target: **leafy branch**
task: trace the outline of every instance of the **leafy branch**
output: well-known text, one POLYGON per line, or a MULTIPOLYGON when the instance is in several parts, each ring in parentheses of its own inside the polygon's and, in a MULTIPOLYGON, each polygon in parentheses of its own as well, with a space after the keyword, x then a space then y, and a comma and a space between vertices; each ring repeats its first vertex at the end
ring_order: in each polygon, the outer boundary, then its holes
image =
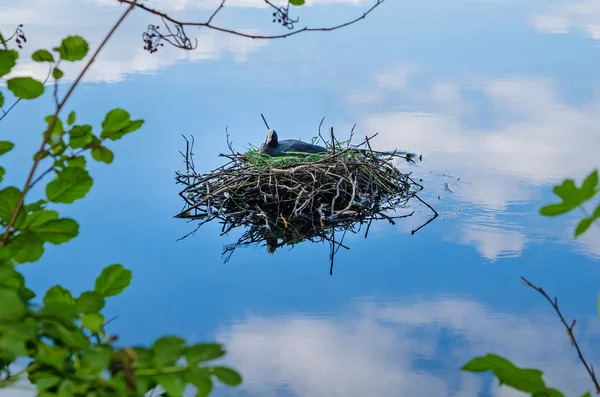
MULTIPOLYGON (((22 99, 31 100, 41 97, 45 91, 45 84, 51 75, 54 80, 54 112, 45 118, 46 126, 40 147, 33 155, 33 161, 22 190, 10 185, 0 190, 0 226, 4 228, 0 241, 0 388, 15 387, 17 382, 27 380, 41 396, 81 397, 85 396, 106 397, 141 397, 161 386, 168 396, 182 396, 186 385, 194 385, 198 396, 205 397, 212 392, 214 378, 226 385, 237 387, 243 380, 235 370, 219 365, 206 365, 210 361, 223 357, 226 350, 218 343, 202 343, 190 345, 177 336, 164 336, 156 340, 151 347, 116 347, 118 337, 107 333, 106 328, 112 320, 105 321, 103 310, 107 299, 123 292, 131 282, 132 272, 119 264, 108 265, 96 279, 94 288, 75 296, 66 288, 56 284, 47 290, 41 302, 34 301, 36 294, 26 286, 25 277, 16 269, 19 264, 38 261, 43 255, 45 244, 61 245, 75 238, 79 232, 79 224, 73 219, 59 217, 59 212, 47 208, 52 203, 69 204, 85 197, 92 187, 93 181, 86 169, 86 151, 94 160, 110 164, 114 156, 111 150, 104 146, 105 142, 118 140, 142 127, 144 120, 133 120, 127 110, 116 108, 106 113, 100 134, 95 135, 90 124, 78 124, 76 112, 72 110, 64 120, 60 118, 68 100, 105 45, 130 12, 141 5, 134 0, 127 0, 128 7, 89 59, 62 99, 58 96, 58 83, 64 74, 60 68, 61 62, 75 62, 83 60, 89 52, 89 44, 81 36, 68 36, 52 52, 41 48, 32 54, 32 61, 49 64, 49 74, 44 83, 30 77, 7 78, 6 87, 17 99, 8 112, 22 99), (27 193, 53 171, 56 177, 45 185, 45 198, 26 204, 27 193), (26 359, 28 366, 11 371, 18 359, 26 359), (38 174, 41 163, 50 160, 49 168, 38 174)), ((20 27, 7 41, 0 35, 0 78, 9 74, 19 60, 19 52, 7 46, 12 39, 21 47, 26 40, 20 27)), ((288 17, 289 5, 301 5, 304 0, 290 0, 287 6, 278 8, 273 17, 288 29, 297 21, 288 17)), ((168 28, 172 45, 191 47, 191 41, 177 41, 186 37, 182 24, 173 31, 168 28)), ((376 5, 356 20, 336 27, 319 29, 301 29, 284 36, 258 36, 252 38, 280 38, 304 31, 333 30, 346 26, 363 18, 385 0, 378 0, 376 5)), ((236 31, 215 27, 211 22, 225 4, 223 0, 204 26, 242 36, 252 37, 236 31)), ((0 157, 14 149, 14 143, 0 140, 0 157)), ((160 35, 150 38, 152 46, 166 38, 160 35)), ((0 166, 0 183, 7 170, 0 166)), ((4 103, 4 96, 0 90, 0 109, 4 103)))
MULTIPOLYGON (((6 245, 10 231, 23 204, 25 196, 29 190, 36 170, 45 153, 45 148, 57 124, 58 116, 69 98, 102 49, 130 12, 132 11, 137 0, 133 0, 131 4, 107 34, 97 49, 88 61, 62 100, 58 105, 48 124, 48 127, 44 133, 42 143, 37 153, 33 164, 27 177, 25 184, 10 218, 0 241, 0 246, 6 245)), ((60 53, 62 59, 69 61, 76 61, 84 58, 88 50, 88 46, 82 38, 78 36, 72 36, 62 41, 62 46, 55 49, 60 53)), ((28 90, 33 90, 37 95, 33 96, 34 98, 40 96, 43 92, 43 85, 30 78, 14 78, 8 81, 10 90, 10 82, 19 79, 29 79, 22 82, 26 85, 23 89, 22 95, 16 95, 22 97, 28 90)), ((34 60, 37 53, 40 60, 53 62, 53 56, 48 51, 44 51, 34 53, 34 60)), ((62 77, 62 70, 55 68, 53 69, 57 72, 53 72, 55 79, 62 77)))
MULTIPOLYGON (((33 163, 22 191, 11 185, 0 190, 0 225, 4 228, 0 248, 0 388, 15 387, 17 382, 27 380, 39 396, 81 397, 85 396, 108 397, 113 396, 140 397, 160 385, 169 396, 181 396, 187 384, 195 386, 198 396, 208 396, 212 390, 214 377, 225 385, 236 386, 243 380, 236 371, 227 367, 205 365, 210 361, 226 355, 221 344, 205 343, 190 345, 177 336, 165 336, 156 340, 150 348, 138 346, 117 348, 114 344, 119 337, 106 333, 106 326, 113 320, 105 321, 102 312, 106 299, 119 294, 131 283, 132 273, 119 264, 107 266, 96 279, 93 290, 84 291, 77 298, 68 290, 58 285, 48 288, 41 303, 34 302, 35 293, 26 287, 25 279, 16 269, 16 265, 39 260, 43 254, 45 243, 60 245, 78 236, 79 226, 74 219, 60 218, 58 212, 46 208, 49 203, 71 203, 86 196, 94 182, 85 169, 86 161, 83 152, 90 151, 93 159, 109 164, 113 159, 113 153, 102 144, 107 140, 115 141, 142 127, 144 120, 132 120, 128 112, 119 108, 108 111, 102 123, 102 131, 97 137, 89 124, 76 124, 76 113, 72 110, 64 121, 59 118, 61 111, 84 75, 114 32, 134 7, 130 6, 109 32, 99 47, 92 55, 62 100, 58 100, 57 83, 54 88, 55 112, 44 119, 48 125, 44 132, 41 147, 33 156, 33 163), (26 193, 52 171, 57 176, 45 186, 46 199, 25 204, 26 193), (10 371, 18 358, 27 358, 28 365, 14 372, 10 371), (35 178, 36 171, 44 159, 51 159, 51 166, 35 178)), ((49 63, 55 83, 64 76, 59 67, 61 61, 77 62, 87 56, 89 45, 81 36, 68 36, 53 51, 58 54, 58 61, 50 51, 41 49, 32 54, 33 61, 49 63)), ((19 99, 33 100, 44 94, 44 84, 30 77, 15 77, 7 80, 7 88, 19 99)), ((0 49, 0 77, 10 73, 20 55, 2 40, 5 49, 0 49)), ((12 150, 14 143, 0 140, 0 156, 12 150)), ((0 182, 6 170, 0 166, 0 182)))
MULTIPOLYGON (((507 359, 495 354, 488 353, 486 356, 479 356, 472 359, 461 368, 464 371, 477 373, 488 372, 492 372, 498 380, 500 385, 504 384, 515 389, 531 395, 533 397, 564 397, 564 393, 556 389, 547 387, 542 377, 543 372, 537 369, 525 368, 518 367, 513 363, 507 359)), ((553 299, 540 287, 534 285, 522 276, 521 279, 522 283, 528 287, 540 293, 552 306, 566 330, 572 344, 576 349, 579 359, 586 369, 595 387, 597 394, 600 394, 600 385, 598 381, 592 364, 587 362, 583 355, 574 335, 573 330, 577 322, 574 319, 570 325, 566 321, 558 306, 558 301, 556 297, 553 299)), ((590 393, 587 392, 580 397, 590 397, 590 393)))

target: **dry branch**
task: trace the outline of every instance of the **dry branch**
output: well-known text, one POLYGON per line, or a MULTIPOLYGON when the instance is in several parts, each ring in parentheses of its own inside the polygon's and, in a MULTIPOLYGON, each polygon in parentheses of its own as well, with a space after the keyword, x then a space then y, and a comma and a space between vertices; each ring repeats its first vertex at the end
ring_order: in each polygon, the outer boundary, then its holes
POLYGON ((558 306, 558 300, 555 296, 554 300, 547 294, 543 288, 534 285, 522 276, 521 278, 521 282, 528 287, 538 292, 550 303, 566 330, 568 336, 572 345, 576 351, 579 359, 584 366, 595 387, 596 394, 600 394, 600 384, 596 376, 594 368, 592 364, 587 362, 574 335, 573 330, 576 324, 576 320, 573 320, 570 326, 565 319, 558 306))

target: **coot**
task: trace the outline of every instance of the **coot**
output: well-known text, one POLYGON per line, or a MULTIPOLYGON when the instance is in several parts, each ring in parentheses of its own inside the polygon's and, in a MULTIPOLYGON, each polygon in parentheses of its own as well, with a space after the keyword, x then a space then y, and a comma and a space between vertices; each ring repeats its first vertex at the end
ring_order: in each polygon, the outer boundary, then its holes
POLYGON ((294 154, 288 152, 314 153, 329 153, 329 151, 323 147, 296 140, 285 140, 279 141, 276 132, 270 128, 267 132, 267 136, 265 144, 261 148, 261 152, 269 155, 273 157, 280 156, 292 155, 294 154))

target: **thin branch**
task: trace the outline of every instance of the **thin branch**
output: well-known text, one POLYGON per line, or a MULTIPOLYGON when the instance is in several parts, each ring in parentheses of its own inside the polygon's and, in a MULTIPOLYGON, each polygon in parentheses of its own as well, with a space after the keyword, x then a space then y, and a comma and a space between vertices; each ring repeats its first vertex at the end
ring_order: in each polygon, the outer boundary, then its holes
MULTIPOLYGON (((363 19, 381 4, 385 2, 385 0, 377 0, 375 4, 368 9, 361 15, 347 22, 337 25, 329 27, 325 27, 313 28, 306 26, 300 29, 291 31, 287 33, 276 35, 256 35, 245 33, 231 29, 218 26, 212 24, 212 17, 205 22, 193 22, 181 21, 171 17, 167 14, 140 3, 136 3, 136 0, 118 0, 119 2, 128 4, 136 7, 155 15, 159 16, 165 20, 182 27, 189 26, 203 27, 238 36, 254 39, 276 39, 285 38, 304 32, 333 31, 353 24, 363 19)), ((268 0, 264 0, 267 4, 271 5, 268 0)))
POLYGON ((573 329, 576 324, 576 319, 569 325, 564 318, 558 306, 558 302, 557 298, 551 299, 547 293, 540 287, 534 285, 522 276, 521 280, 523 284, 535 290, 545 297, 554 309, 565 328, 573 346, 575 347, 580 360, 586 369, 596 389, 596 394, 600 394, 600 385, 596 377, 592 364, 588 364, 583 355, 573 333, 573 329))
POLYGON ((136 4, 137 0, 133 0, 129 7, 111 29, 78 76, 63 99, 59 104, 52 118, 44 135, 43 141, 36 155, 35 160, 27 178, 25 185, 21 194, 12 213, 1 240, 0 241, 0 246, 6 245, 11 229, 24 202, 25 196, 29 190, 32 179, 44 153, 44 149, 57 122, 59 113, 63 108, 76 87, 95 60, 99 53, 126 17, 133 9, 136 4))
POLYGON ((426 222, 420 226, 418 228, 411 231, 411 235, 414 235, 416 232, 430 223, 439 216, 438 212, 430 205, 419 197, 415 192, 411 195, 416 198, 422 203, 426 205, 434 214, 432 218, 431 218, 426 222))
POLYGON ((222 0, 219 6, 213 13, 209 18, 207 22, 209 24, 210 24, 219 11, 224 7, 226 0, 222 0))

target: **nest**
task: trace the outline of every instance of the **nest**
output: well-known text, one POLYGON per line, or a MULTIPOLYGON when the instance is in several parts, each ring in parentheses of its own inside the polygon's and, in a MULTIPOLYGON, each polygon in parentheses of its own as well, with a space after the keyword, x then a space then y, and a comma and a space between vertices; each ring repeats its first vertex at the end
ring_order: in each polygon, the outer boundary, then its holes
POLYGON ((234 151, 227 135, 230 153, 218 155, 228 160, 224 165, 207 173, 197 173, 193 160, 193 141, 186 140, 185 162, 187 170, 176 173, 176 181, 185 187, 179 192, 185 203, 183 210, 174 217, 198 221, 198 227, 191 234, 204 224, 216 220, 222 224, 222 235, 243 226, 245 231, 236 243, 226 247, 223 253, 226 262, 237 247, 265 243, 268 251, 272 253, 281 246, 298 244, 303 241, 328 241, 331 245, 331 266, 335 254, 343 244, 343 237, 338 241, 335 233, 358 233, 366 223, 365 238, 373 220, 386 220, 394 225, 396 219, 411 216, 414 211, 398 215, 390 213, 407 206, 409 200, 415 198, 432 210, 433 216, 426 224, 437 217, 435 210, 416 195, 424 188, 412 178, 410 173, 403 173, 395 165, 398 161, 415 162, 416 155, 403 152, 381 152, 372 150, 370 142, 376 135, 367 138, 357 145, 352 144, 353 130, 348 141, 338 142, 331 128, 331 140, 325 140, 320 133, 313 143, 324 145, 330 154, 303 154, 281 157, 273 157, 263 154, 254 146, 244 154, 234 151))

